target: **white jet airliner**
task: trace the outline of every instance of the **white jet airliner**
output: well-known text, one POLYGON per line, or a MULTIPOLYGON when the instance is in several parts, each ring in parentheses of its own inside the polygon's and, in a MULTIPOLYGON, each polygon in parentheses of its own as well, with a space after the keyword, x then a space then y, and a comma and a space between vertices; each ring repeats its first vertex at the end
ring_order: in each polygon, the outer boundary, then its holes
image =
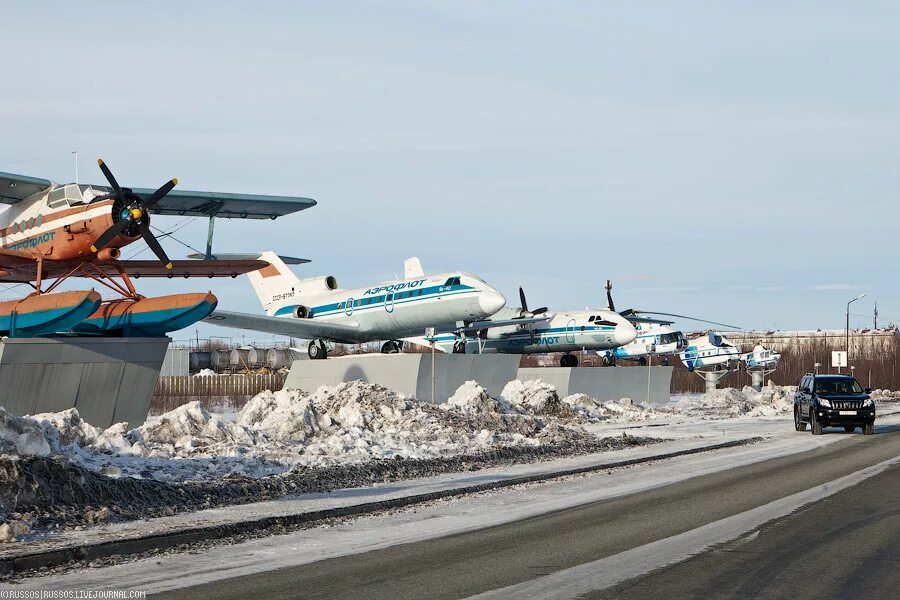
MULTIPOLYGON (((426 276, 417 257, 405 261, 405 278, 353 289, 340 290, 333 275, 300 280, 287 266, 285 261, 295 264, 308 261, 300 259, 284 259, 273 252, 263 252, 257 256, 271 265, 247 275, 266 312, 266 316, 217 310, 204 320, 213 324, 274 334, 311 339, 308 349, 310 359, 322 359, 327 357, 327 342, 358 343, 387 339, 381 352, 391 353, 400 351, 400 339, 421 335, 426 328, 435 327, 450 331, 469 322, 486 319, 505 306, 504 296, 477 276, 459 271, 426 276)), ((216 255, 220 259, 226 259, 229 255, 216 255)))

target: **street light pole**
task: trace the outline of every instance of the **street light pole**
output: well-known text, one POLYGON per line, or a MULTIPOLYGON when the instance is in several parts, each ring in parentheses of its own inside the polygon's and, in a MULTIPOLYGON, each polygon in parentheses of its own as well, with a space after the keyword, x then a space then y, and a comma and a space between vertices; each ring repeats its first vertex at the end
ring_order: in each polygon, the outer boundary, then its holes
POLYGON ((846 317, 845 342, 845 346, 847 354, 847 360, 849 365, 849 352, 850 348, 849 337, 849 327, 850 305, 854 302, 861 299, 867 295, 864 293, 847 302, 846 317))

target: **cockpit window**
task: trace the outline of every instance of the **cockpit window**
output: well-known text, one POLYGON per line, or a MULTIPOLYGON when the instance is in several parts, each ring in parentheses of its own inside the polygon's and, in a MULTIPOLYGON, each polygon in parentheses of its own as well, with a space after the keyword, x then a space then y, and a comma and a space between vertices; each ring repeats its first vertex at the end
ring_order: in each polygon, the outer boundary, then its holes
POLYGON ((48 195, 48 203, 49 207, 53 208, 61 206, 67 204, 66 193, 66 188, 60 187, 51 191, 48 195))
POLYGON ((461 281, 459 276, 454 276, 456 277, 451 277, 446 281, 444 285, 447 286, 461 285, 461 281))
POLYGON ((593 315, 589 317, 589 322, 594 322, 596 318, 597 317, 593 315))
POLYGON ((69 203, 76 203, 82 201, 82 194, 80 189, 78 185, 74 184, 70 184, 65 186, 65 196, 69 203))

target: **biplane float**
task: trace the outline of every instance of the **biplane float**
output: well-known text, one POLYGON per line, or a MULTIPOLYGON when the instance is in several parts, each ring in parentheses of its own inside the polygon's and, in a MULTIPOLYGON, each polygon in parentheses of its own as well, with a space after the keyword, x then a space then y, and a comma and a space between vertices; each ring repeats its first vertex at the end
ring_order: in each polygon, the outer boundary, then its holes
POLYGON ((121 187, 106 164, 98 159, 99 166, 109 185, 57 184, 48 180, 0 172, 0 203, 10 206, 0 213, 0 282, 25 283, 35 290, 24 299, 0 302, 0 336, 23 337, 63 332, 113 336, 157 336, 189 326, 210 314, 218 302, 211 292, 179 294, 148 298, 138 293, 132 280, 144 277, 233 277, 269 266, 254 255, 218 261, 212 254, 212 236, 215 218, 273 219, 314 206, 317 202, 307 198, 173 190, 178 180, 171 179, 155 190, 121 187), (205 260, 170 260, 150 228, 150 215, 208 216, 209 230, 205 260), (71 277, 89 278, 115 293, 115 299, 103 300, 97 290, 57 292, 58 287, 71 277), (143 238, 158 260, 122 260, 121 249, 143 238))

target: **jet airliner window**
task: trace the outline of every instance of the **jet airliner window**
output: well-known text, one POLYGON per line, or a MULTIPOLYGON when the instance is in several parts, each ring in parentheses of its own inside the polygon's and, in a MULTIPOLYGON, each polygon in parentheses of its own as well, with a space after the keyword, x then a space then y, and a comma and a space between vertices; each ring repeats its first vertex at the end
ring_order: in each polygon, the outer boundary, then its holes
POLYGON ((594 322, 596 317, 594 316, 590 316, 589 318, 589 322, 594 322))
POLYGON ((446 281, 445 286, 461 285, 460 277, 451 277, 446 281))

